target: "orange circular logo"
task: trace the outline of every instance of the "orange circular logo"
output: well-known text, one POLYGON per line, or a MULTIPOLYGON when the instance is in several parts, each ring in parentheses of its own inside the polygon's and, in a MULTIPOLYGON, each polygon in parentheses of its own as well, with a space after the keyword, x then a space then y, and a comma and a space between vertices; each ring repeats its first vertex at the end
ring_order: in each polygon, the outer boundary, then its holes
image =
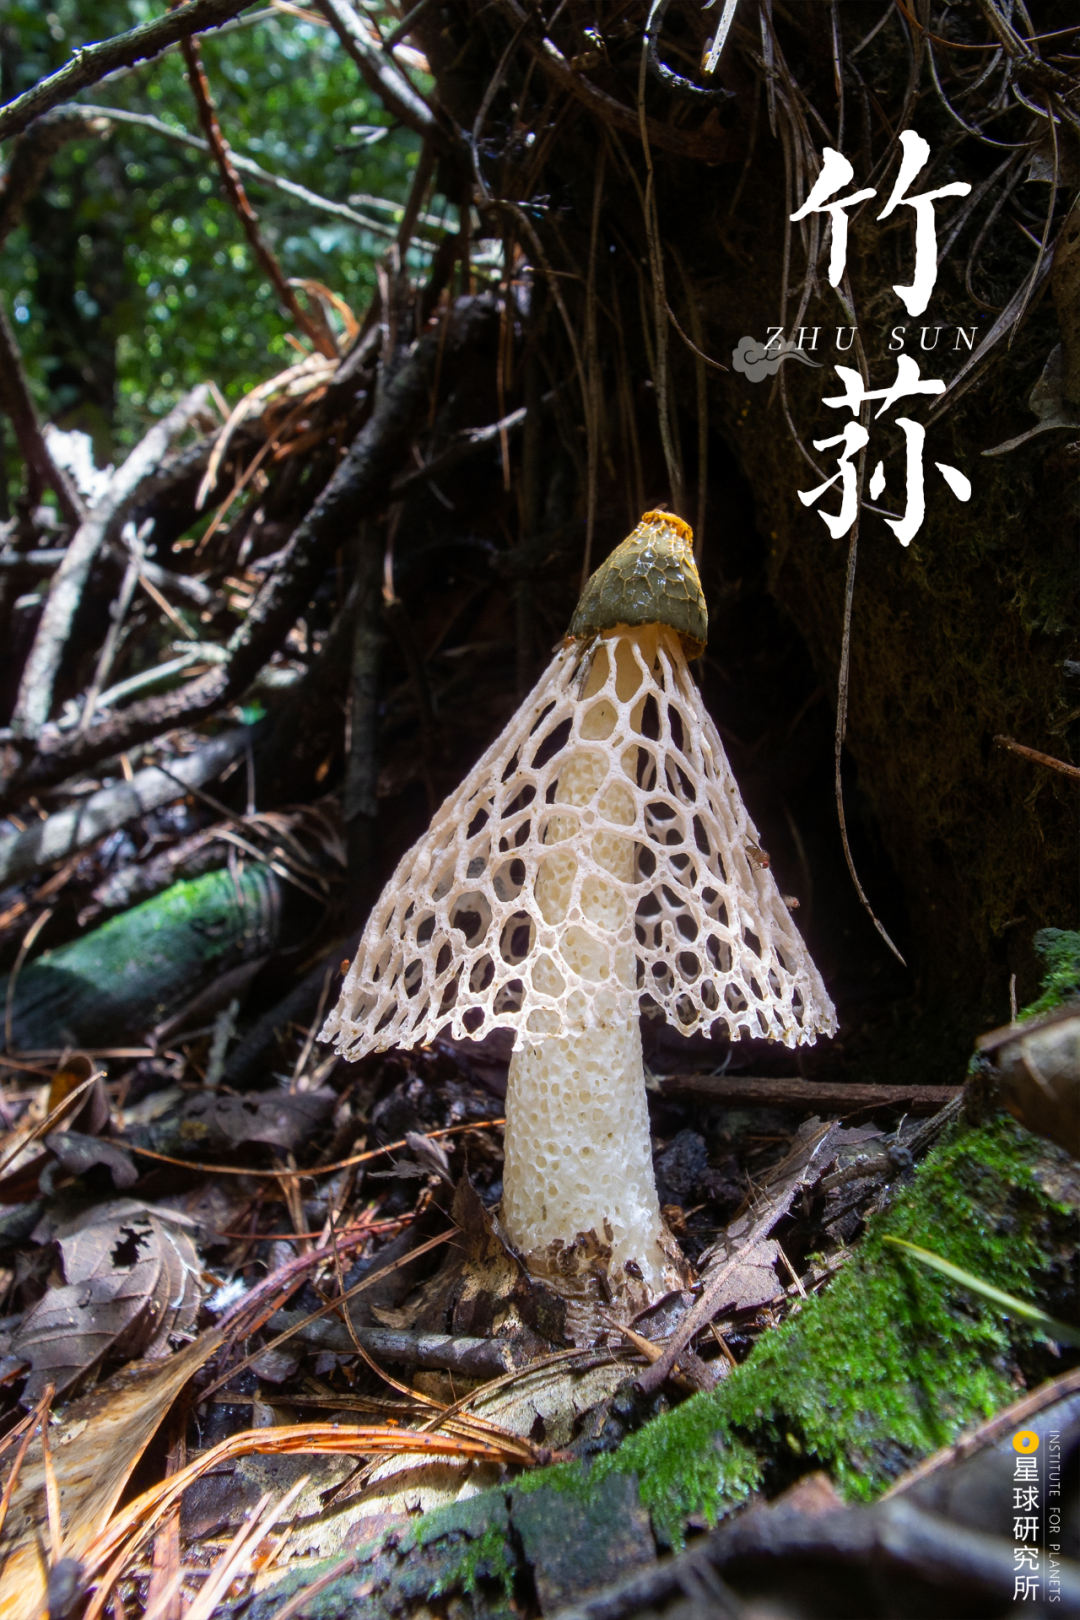
POLYGON ((1040 1443, 1039 1435, 1035 1431, 1029 1430, 1020 1430, 1014 1436, 1012 1442, 1014 1450, 1023 1454, 1031 1454, 1038 1450, 1040 1443))

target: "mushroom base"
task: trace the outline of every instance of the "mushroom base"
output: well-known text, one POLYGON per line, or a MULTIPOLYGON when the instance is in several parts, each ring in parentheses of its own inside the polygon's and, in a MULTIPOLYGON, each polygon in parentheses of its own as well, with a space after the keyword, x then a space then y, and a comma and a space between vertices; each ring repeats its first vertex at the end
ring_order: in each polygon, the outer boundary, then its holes
POLYGON ((596 1309, 604 1309, 623 1321, 667 1290, 685 1285, 686 1265, 661 1218, 653 1170, 639 1026, 635 1016, 624 1025, 556 1036, 525 1045, 512 1056, 508 1079, 504 1190, 499 1222, 531 1272, 571 1303, 570 1336, 595 1336, 596 1309))

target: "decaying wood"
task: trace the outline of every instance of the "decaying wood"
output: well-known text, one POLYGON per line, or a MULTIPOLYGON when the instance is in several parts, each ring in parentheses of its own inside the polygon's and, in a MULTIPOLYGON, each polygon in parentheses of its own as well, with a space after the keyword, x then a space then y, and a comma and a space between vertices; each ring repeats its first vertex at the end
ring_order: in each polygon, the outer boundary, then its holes
POLYGON ((678 1096, 691 1096, 720 1105, 772 1107, 853 1112, 864 1109, 900 1107, 912 1113, 935 1112, 963 1091, 959 1086, 905 1086, 852 1082, 805 1081, 798 1078, 762 1078, 746 1076, 677 1074, 660 1077, 658 1084, 662 1093, 678 1096))
MULTIPOLYGON (((352 537, 360 517, 386 492, 400 455, 428 408, 429 392, 436 365, 451 366, 456 355, 481 341, 493 318, 493 303, 486 295, 460 300, 445 330, 423 336, 384 387, 371 416, 289 542, 278 563, 228 645, 226 663, 189 683, 180 691, 134 703, 120 714, 101 717, 82 734, 40 735, 36 753, 6 786, 7 796, 46 786, 177 725, 192 725, 243 693, 280 645, 335 547, 352 537)), ((43 692, 30 679, 29 665, 21 690, 26 694, 24 706, 36 716, 44 710, 43 692)), ((49 636, 49 667, 55 670, 56 644, 49 636)), ((75 607, 72 599, 65 621, 65 632, 75 607)), ((93 541, 92 557, 104 530, 93 541)))
POLYGON ((11 726, 17 736, 36 738, 49 716, 56 674, 93 560, 106 540, 117 532, 126 514, 140 498, 146 478, 157 469, 172 442, 195 418, 207 410, 209 390, 202 384, 182 399, 171 412, 150 430, 109 481, 107 489, 79 525, 52 580, 38 630, 22 676, 11 726))
POLYGON ((75 852, 91 847, 104 835, 193 789, 208 783, 245 752, 248 744, 247 728, 237 727, 206 743, 192 753, 169 763, 167 768, 151 765, 135 773, 132 779, 103 789, 27 828, 26 832, 9 834, 0 839, 0 884, 12 884, 75 852))

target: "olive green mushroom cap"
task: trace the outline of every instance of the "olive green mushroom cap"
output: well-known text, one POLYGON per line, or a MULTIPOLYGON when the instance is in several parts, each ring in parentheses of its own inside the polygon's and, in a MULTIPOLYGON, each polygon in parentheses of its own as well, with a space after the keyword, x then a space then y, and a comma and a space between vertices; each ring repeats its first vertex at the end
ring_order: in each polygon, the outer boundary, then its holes
POLYGON ((705 649, 709 617, 692 549, 693 534, 689 525, 671 513, 653 511, 644 514, 636 528, 591 576, 578 603, 568 633, 573 638, 588 638, 620 624, 633 627, 661 623, 679 631, 687 657, 696 657, 705 649))

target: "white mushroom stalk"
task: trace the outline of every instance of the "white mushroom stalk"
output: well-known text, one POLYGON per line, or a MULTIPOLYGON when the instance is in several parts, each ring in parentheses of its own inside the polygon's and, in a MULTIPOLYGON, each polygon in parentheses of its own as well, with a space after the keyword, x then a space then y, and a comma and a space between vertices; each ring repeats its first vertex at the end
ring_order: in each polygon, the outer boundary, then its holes
POLYGON ((374 909, 337 1005, 321 1033, 348 1056, 428 1042, 441 1030, 476 1039, 501 1026, 516 1033, 508 1086, 502 1228, 529 1268, 573 1302, 576 1336, 595 1331, 594 1306, 626 1315, 684 1277, 678 1250, 662 1222, 652 1166, 638 1014, 664 1018, 680 1030, 725 1038, 766 1037, 793 1047, 837 1028, 832 1004, 758 849, 759 841, 686 661, 704 644, 707 620, 686 524, 666 513, 650 513, 589 581, 565 641, 533 692, 400 865, 374 909))

